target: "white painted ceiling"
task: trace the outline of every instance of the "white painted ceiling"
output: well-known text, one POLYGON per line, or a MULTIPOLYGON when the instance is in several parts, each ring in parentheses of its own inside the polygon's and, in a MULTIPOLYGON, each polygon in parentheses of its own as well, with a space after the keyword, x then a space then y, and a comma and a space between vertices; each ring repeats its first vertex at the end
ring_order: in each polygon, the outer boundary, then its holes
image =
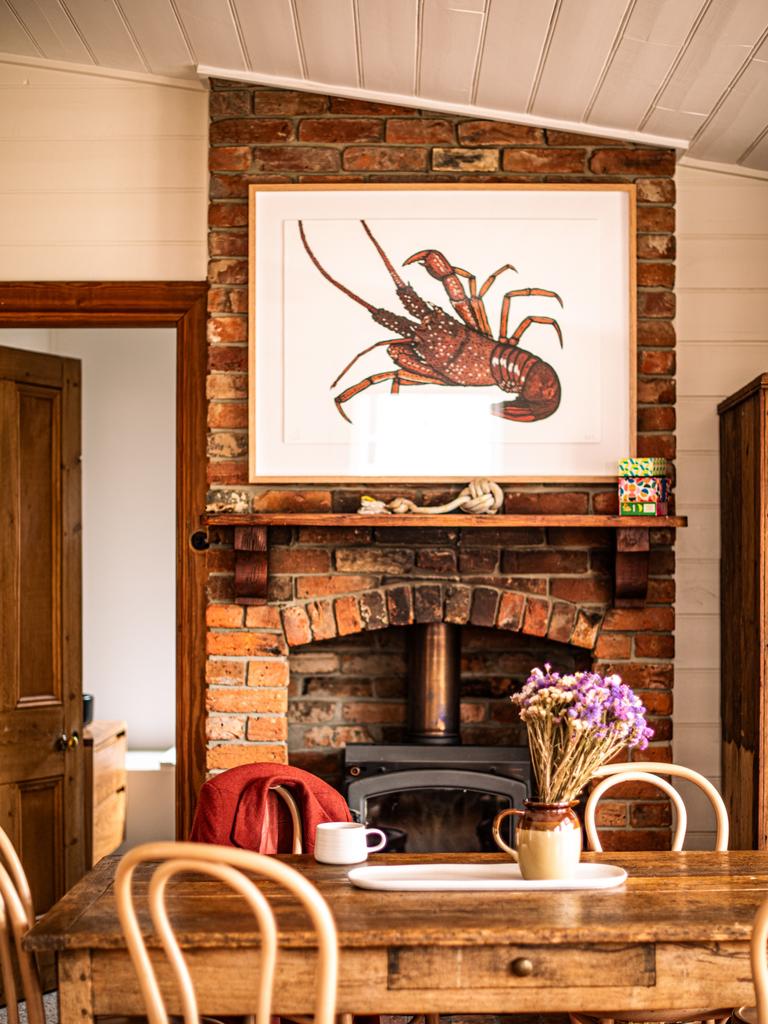
POLYGON ((190 79, 202 74, 393 102, 673 145, 697 159, 768 171, 768 0, 0 0, 0 50, 11 56, 190 79))

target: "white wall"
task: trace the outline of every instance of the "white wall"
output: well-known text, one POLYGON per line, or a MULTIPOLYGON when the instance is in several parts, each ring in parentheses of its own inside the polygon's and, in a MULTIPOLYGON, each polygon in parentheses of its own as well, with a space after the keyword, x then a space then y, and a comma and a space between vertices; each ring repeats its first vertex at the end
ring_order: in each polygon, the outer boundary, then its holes
POLYGON ((207 160, 207 90, 198 83, 180 81, 164 85, 153 79, 107 72, 96 74, 0 62, 0 280, 203 280, 206 275, 207 160))
MULTIPOLYGON (((768 180, 681 166, 677 175, 677 325, 678 338, 677 511, 689 517, 689 527, 677 533, 677 608, 674 716, 674 759, 700 772, 720 785, 719 570, 719 472, 717 403, 759 374, 768 371, 768 180)), ((705 801, 685 793, 692 809, 690 847, 711 845, 712 820, 705 801)))
POLYGON ((129 746, 132 750, 169 748, 175 741, 175 331, 168 329, 122 329, 118 330, 0 330, 0 344, 76 357, 82 361, 83 399, 83 690, 95 694, 95 715, 102 719, 126 720, 129 746))

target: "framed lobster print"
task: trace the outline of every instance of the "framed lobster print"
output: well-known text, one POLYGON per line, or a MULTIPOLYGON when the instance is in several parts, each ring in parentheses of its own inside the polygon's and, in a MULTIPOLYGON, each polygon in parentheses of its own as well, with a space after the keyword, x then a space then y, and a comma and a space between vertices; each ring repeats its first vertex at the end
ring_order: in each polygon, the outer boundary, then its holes
POLYGON ((250 186, 249 414, 250 479, 255 482, 287 481, 456 480, 485 477, 501 481, 613 480, 618 460, 635 453, 635 197, 633 185, 405 185, 250 186))

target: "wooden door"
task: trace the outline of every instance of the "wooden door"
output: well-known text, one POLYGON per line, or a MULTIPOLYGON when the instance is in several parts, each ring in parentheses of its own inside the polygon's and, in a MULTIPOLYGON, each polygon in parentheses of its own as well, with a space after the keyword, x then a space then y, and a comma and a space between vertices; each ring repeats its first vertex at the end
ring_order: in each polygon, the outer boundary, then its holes
POLYGON ((84 871, 81 665, 80 377, 80 361, 0 347, 0 824, 13 840, 29 876, 36 912, 44 912, 81 876, 84 871))

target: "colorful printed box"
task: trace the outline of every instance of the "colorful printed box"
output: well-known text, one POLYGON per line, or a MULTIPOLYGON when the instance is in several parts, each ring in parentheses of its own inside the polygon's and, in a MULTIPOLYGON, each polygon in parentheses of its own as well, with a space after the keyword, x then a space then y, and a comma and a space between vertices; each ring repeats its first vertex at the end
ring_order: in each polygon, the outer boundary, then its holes
POLYGON ((669 480, 665 477, 646 476, 638 477, 619 477, 618 484, 619 515, 666 515, 668 507, 669 480))
POLYGON ((665 477, 668 473, 668 467, 666 459, 654 457, 634 457, 620 460, 618 464, 618 476, 623 477, 665 477))
POLYGON ((623 516, 666 516, 668 513, 668 502, 625 502, 620 504, 619 509, 619 514, 623 516))

